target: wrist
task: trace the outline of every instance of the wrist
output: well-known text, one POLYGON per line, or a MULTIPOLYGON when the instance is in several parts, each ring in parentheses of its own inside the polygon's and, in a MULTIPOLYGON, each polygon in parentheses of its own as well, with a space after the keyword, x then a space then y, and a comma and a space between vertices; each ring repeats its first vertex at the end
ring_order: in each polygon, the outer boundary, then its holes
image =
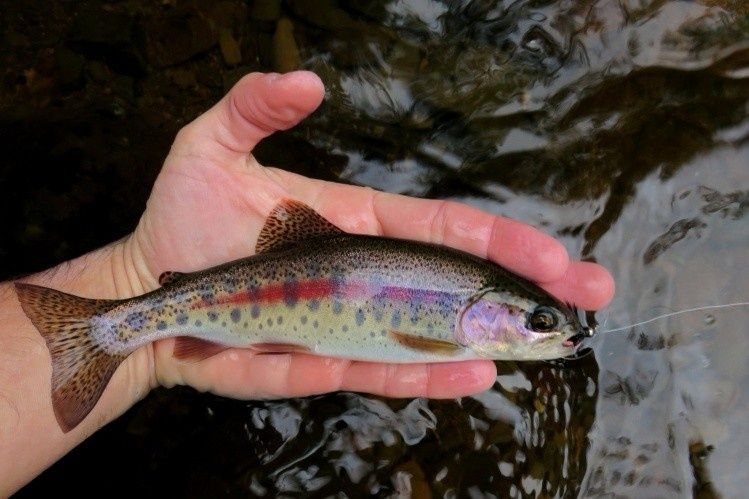
MULTIPOLYGON (((0 321, 4 326, 0 334, 0 477, 7 477, 0 482, 0 496, 4 496, 22 485, 91 434, 120 415, 145 395, 155 384, 153 350, 150 345, 131 354, 117 370, 94 409, 79 426, 67 433, 62 432, 53 412, 50 390, 51 369, 50 354, 41 335, 26 316, 20 306, 16 292, 11 283, 0 283, 0 321)), ((23 281, 88 298, 120 299, 142 294, 145 289, 135 259, 136 255, 131 236, 45 271, 25 277, 23 281)))
POLYGON ((23 281, 60 290, 77 296, 106 299, 120 299, 127 298, 143 293, 143 285, 133 262, 131 235, 120 240, 44 271, 24 277, 23 281))

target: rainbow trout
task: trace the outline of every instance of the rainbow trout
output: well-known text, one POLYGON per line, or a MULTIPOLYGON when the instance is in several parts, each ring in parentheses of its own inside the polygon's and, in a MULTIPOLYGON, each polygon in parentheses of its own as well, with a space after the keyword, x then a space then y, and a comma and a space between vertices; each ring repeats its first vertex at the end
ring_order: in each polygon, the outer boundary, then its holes
POLYGON ((176 337, 174 357, 200 360, 229 347, 251 348, 261 352, 300 352, 362 360, 392 362, 437 362, 476 359, 535 360, 565 357, 573 353, 586 332, 573 309, 555 299, 534 284, 490 262, 461 251, 426 243, 344 233, 304 204, 285 200, 272 211, 260 234, 255 255, 195 273, 167 272, 160 277, 161 288, 138 297, 121 300, 86 299, 35 285, 15 283, 22 309, 45 339, 52 358, 52 402, 59 423, 64 432, 72 429, 91 411, 118 365, 133 351, 156 340, 176 337))

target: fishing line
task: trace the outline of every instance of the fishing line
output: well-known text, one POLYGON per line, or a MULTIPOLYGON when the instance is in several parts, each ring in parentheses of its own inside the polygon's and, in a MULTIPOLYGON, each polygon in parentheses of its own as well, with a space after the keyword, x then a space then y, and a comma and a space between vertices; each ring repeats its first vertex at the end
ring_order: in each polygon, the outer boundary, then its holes
POLYGON ((575 361, 589 356, 593 351, 591 342, 596 342, 596 339, 601 337, 602 333, 618 332, 651 323, 659 320, 684 314, 694 312, 729 308, 745 306, 749 306, 749 302, 735 302, 726 304, 710 305, 681 310, 664 314, 639 322, 629 325, 612 329, 597 331, 595 326, 588 326, 584 327, 584 332, 580 334, 585 337, 583 346, 576 352, 572 355, 552 362, 564 366, 566 361, 575 361))
POLYGON ((668 313, 654 317, 650 319, 632 324, 627 326, 611 329, 600 331, 596 331, 596 334, 615 332, 626 330, 635 327, 647 324, 666 318, 688 313, 707 310, 711 310, 736 307, 744 306, 748 306, 749 302, 736 302, 726 304, 702 306, 668 313))

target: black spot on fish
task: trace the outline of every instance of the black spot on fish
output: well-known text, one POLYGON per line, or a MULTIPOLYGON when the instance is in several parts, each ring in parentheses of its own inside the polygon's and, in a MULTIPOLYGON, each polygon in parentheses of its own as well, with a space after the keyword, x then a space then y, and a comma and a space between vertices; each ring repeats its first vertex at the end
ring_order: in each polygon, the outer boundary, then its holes
POLYGON ((202 300, 207 303, 211 303, 214 299, 215 295, 212 289, 203 289, 200 294, 202 300))
POLYGON ((146 321, 146 317, 143 313, 139 312, 135 312, 130 314, 129 314, 125 320, 128 326, 136 330, 140 329, 144 325, 146 321))
POLYGON ((194 324, 195 324, 196 327, 201 327, 202 325, 202 321, 198 319, 199 320, 196 320, 194 324))
POLYGON ((284 281, 283 289, 284 303, 289 307, 293 307, 297 304, 299 294, 298 283, 294 280, 284 281))
POLYGON ((342 330, 343 332, 347 332, 349 328, 347 327, 349 326, 344 324, 342 327, 342 330))
POLYGON ((167 323, 164 321, 158 321, 157 326, 156 326, 158 330, 165 330, 167 327, 167 323))
POLYGON ((225 328, 227 325, 226 321, 222 321, 221 326, 225 328))
POLYGON ((230 315, 231 320, 235 323, 239 322, 239 321, 241 317, 241 311, 237 308, 235 308, 231 310, 230 315))
POLYGON ((282 316, 278 316, 277 319, 277 324, 280 325, 283 323, 283 318, 282 316))
POLYGON ((365 320, 365 316, 364 312, 360 307, 355 314, 355 319, 357 326, 362 326, 365 320))
POLYGON ((317 329, 319 325, 318 321, 316 320, 314 320, 313 323, 313 328, 317 329))
POLYGON ((318 310, 320 305, 320 301, 316 299, 311 299, 307 304, 308 308, 312 311, 316 311, 318 310))
POLYGON ((331 327, 329 330, 329 334, 333 334, 333 330, 331 327))
POLYGON ((451 301, 447 298, 441 298, 438 303, 438 306, 440 311, 440 315, 444 318, 448 318, 452 313, 452 305, 451 301))
POLYGON ((343 303, 337 300, 334 300, 332 304, 332 312, 337 315, 338 315, 342 312, 343 308, 343 303))
POLYGON ((375 332, 373 331, 370 332, 370 337, 373 338, 376 336, 375 332))
POLYGON ((316 277, 319 275, 320 271, 320 267, 318 263, 314 261, 310 261, 307 265, 306 270, 306 272, 309 277, 316 277))
POLYGON ((393 328, 397 328, 400 326, 401 322, 401 316, 400 311, 396 310, 393 314, 391 321, 391 324, 393 328))
POLYGON ((218 313, 214 311, 209 311, 207 315, 208 315, 208 319, 212 322, 214 322, 218 320, 218 313))
POLYGON ((266 322, 269 327, 273 325, 273 321, 272 318, 268 318, 266 322))
POLYGON ((330 277, 331 292, 332 296, 340 296, 343 289, 345 283, 344 278, 341 274, 335 273, 330 277))
POLYGON ((386 337, 387 335, 387 330, 383 329, 382 329, 380 333, 380 334, 382 337, 386 337))
POLYGON ((300 318, 300 321, 302 325, 306 324, 308 319, 306 315, 302 315, 300 318))
POLYGON ((427 332, 431 334, 432 333, 433 333, 434 328, 433 324, 429 323, 426 328, 427 332))
POLYGON ((251 308, 251 316, 253 319, 257 319, 259 317, 260 313, 260 309, 259 305, 255 304, 253 304, 251 308))
POLYGON ((176 321, 178 325, 184 325, 189 321, 188 315, 183 312, 176 314, 176 321))
POLYGON ((409 305, 409 309, 410 321, 412 324, 416 324, 419 319, 419 314, 421 307, 419 299, 413 298, 409 305))

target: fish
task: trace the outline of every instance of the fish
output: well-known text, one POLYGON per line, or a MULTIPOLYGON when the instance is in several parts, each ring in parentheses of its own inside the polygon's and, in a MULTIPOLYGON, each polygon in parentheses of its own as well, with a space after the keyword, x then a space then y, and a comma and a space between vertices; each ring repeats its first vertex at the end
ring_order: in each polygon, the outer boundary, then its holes
POLYGON ((160 288, 129 299, 109 300, 84 298, 29 283, 14 283, 21 307, 45 341, 52 359, 51 396, 56 419, 64 433, 73 429, 92 411, 117 367, 134 351, 156 340, 175 337, 174 358, 197 362, 232 347, 267 353, 294 352, 359 360, 398 363, 442 362, 481 359, 510 360, 544 360, 573 355, 585 334, 576 310, 547 293, 537 285, 487 260, 459 250, 429 243, 344 232, 302 202, 284 198, 270 213, 259 235, 254 255, 204 270, 187 273, 168 271, 159 276, 160 288))

